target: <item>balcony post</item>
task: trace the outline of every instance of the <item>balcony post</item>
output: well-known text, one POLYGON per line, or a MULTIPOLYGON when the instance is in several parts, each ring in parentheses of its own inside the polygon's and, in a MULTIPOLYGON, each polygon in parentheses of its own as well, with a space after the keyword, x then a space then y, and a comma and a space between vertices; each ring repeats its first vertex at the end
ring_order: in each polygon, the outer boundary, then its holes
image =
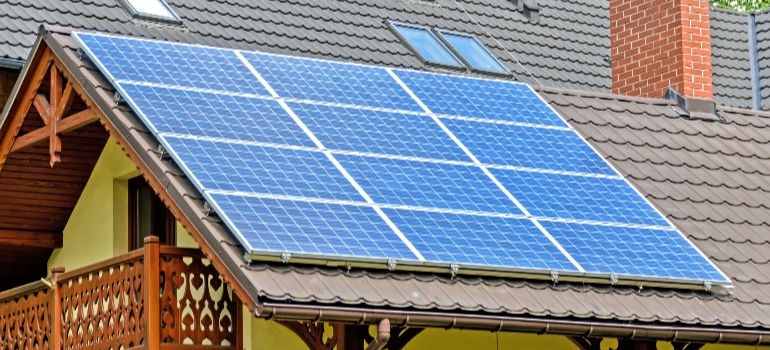
POLYGON ((160 350, 160 283, 160 269, 159 238, 156 236, 150 236, 144 239, 144 259, 143 264, 144 272, 142 285, 144 304, 146 314, 145 345, 148 350, 160 350))
POLYGON ((50 320, 51 330, 51 338, 49 339, 50 345, 52 350, 62 350, 62 316, 63 309, 62 309, 59 285, 59 276, 66 271, 64 267, 57 266, 51 269, 52 277, 52 295, 50 320))

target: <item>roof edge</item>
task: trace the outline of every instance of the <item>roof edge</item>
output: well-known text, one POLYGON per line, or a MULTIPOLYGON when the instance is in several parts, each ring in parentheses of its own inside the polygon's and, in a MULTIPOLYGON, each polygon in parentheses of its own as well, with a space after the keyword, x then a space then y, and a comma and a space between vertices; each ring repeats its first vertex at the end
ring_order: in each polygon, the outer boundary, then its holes
MULTIPOLYGON (((676 104, 671 100, 663 97, 659 98, 638 97, 591 91, 551 87, 539 86, 532 86, 537 92, 545 94, 555 94, 600 99, 651 105, 666 105, 675 106, 676 104)), ((759 110, 716 104, 717 110, 750 116, 754 116, 766 118, 770 118, 770 110, 759 110)))
POLYGON ((457 313, 413 311, 308 305, 282 303, 262 302, 254 312, 256 317, 286 321, 311 319, 322 322, 337 322, 363 324, 375 324, 383 319, 388 319, 392 324, 401 326, 469 329, 577 336, 624 338, 678 342, 713 343, 722 343, 748 345, 770 345, 770 330, 764 329, 710 328, 663 325, 648 325, 629 323, 570 320, 550 318, 516 317, 457 313))

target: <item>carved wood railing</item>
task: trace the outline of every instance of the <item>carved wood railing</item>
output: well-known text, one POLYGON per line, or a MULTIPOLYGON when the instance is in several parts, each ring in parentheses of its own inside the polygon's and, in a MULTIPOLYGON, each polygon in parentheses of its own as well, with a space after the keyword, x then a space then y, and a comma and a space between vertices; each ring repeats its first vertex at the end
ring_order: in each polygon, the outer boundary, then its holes
POLYGON ((199 250, 160 246, 156 237, 149 237, 143 248, 90 266, 66 272, 54 268, 51 287, 42 281, 0 293, 0 349, 128 349, 133 348, 154 349, 235 349, 240 342, 238 315, 240 308, 237 298, 208 260, 203 257, 199 250))
POLYGON ((36 282, 0 293, 0 349, 49 349, 50 325, 51 306, 50 302, 52 295, 51 290, 44 282, 36 282))
POLYGON ((237 314, 240 310, 232 290, 225 283, 212 264, 198 250, 184 249, 172 247, 161 247, 160 262, 160 285, 161 343, 168 343, 225 346, 236 346, 237 314))
POLYGON ((54 272, 57 298, 55 300, 60 311, 60 340, 63 349, 82 349, 99 347, 105 349, 129 348, 141 345, 144 339, 145 327, 144 298, 143 293, 144 271, 142 250, 134 252, 105 261, 101 263, 64 273, 54 272))

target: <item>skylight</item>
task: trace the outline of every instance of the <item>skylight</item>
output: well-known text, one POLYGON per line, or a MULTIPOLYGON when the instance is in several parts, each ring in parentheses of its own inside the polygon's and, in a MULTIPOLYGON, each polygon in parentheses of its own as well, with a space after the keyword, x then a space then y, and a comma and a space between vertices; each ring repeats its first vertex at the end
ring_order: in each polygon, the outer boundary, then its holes
POLYGON ((509 74, 508 69, 500 63, 476 37, 467 34, 442 30, 436 30, 442 38, 457 55, 473 70, 502 74, 509 74))
POLYGON ((164 0, 120 0, 134 16, 152 19, 156 19, 174 22, 179 22, 179 18, 171 9, 164 0))
POLYGON ((424 61, 428 63, 446 66, 459 67, 464 66, 441 41, 433 34, 429 28, 425 27, 393 22, 389 23, 395 31, 408 46, 413 51, 424 61))

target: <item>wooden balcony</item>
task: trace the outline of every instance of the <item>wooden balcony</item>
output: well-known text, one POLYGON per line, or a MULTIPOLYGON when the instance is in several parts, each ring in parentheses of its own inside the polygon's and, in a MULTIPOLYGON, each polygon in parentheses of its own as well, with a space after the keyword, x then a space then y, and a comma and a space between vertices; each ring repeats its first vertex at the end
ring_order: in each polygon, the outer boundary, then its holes
POLYGON ((87 267, 65 272, 61 269, 54 269, 52 281, 40 281, 0 293, 0 349, 240 349, 240 323, 239 319, 240 305, 232 291, 210 263, 198 250, 161 246, 154 236, 145 240, 144 248, 87 267))

